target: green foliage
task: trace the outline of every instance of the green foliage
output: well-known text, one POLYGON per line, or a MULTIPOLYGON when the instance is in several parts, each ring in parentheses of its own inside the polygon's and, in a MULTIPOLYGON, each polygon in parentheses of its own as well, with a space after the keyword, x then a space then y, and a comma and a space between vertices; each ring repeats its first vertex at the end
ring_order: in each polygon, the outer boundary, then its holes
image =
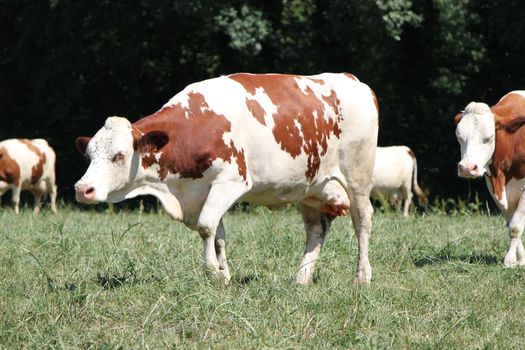
POLYGON ((369 256, 375 276, 370 286, 352 285, 357 250, 357 244, 349 217, 334 221, 317 265, 314 284, 296 287, 291 281, 303 253, 304 233, 299 213, 293 209, 271 212, 261 206, 248 214, 240 211, 226 215, 225 222, 228 238, 228 257, 233 279, 231 286, 222 286, 207 277, 202 266, 202 244, 198 235, 165 216, 150 213, 120 212, 114 214, 82 211, 62 206, 58 218, 48 213, 35 217, 25 208, 18 217, 7 209, 0 212, 0 348, 243 348, 319 348, 342 349, 399 348, 479 348, 518 349, 524 347, 523 288, 525 269, 503 269, 502 259, 509 245, 503 218, 476 214, 448 216, 443 213, 431 213, 406 219, 390 214, 374 214, 369 256))
POLYGON ((221 10, 219 15, 216 16, 217 23, 230 38, 230 47, 239 51, 249 51, 254 55, 258 55, 262 48, 262 41, 271 33, 271 27, 269 22, 263 18, 261 11, 254 10, 244 3, 239 12, 233 7, 226 8, 221 10))
MULTIPOLYGON (((453 132, 452 116, 472 100, 494 103, 507 91, 523 88, 525 44, 519 35, 525 28, 521 15, 525 9, 525 3, 519 0, 483 2, 467 0, 379 0, 369 1, 347 0, 320 1, 314 0, 252 1, 171 0, 115 1, 68 1, 52 0, 40 2, 19 0, 0 2, 0 119, 9 121, 0 127, 0 139, 15 137, 45 137, 57 149, 59 191, 62 196, 71 197, 71 183, 79 178, 84 168, 72 143, 76 136, 95 133, 108 115, 122 115, 134 120, 153 112, 189 83, 238 71, 314 74, 324 71, 345 71, 353 73, 372 87, 378 97, 381 116, 380 145, 406 144, 414 149, 419 159, 421 181, 435 193, 447 197, 466 197, 466 183, 452 176, 459 151, 453 132)), ((481 182, 472 186, 487 197, 481 182)))
POLYGON ((390 36, 397 40, 400 40, 404 25, 407 24, 417 27, 422 23, 423 19, 421 15, 417 14, 412 11, 412 1, 408 0, 376 0, 376 3, 379 8, 384 14, 382 18, 386 25, 386 28, 390 36))

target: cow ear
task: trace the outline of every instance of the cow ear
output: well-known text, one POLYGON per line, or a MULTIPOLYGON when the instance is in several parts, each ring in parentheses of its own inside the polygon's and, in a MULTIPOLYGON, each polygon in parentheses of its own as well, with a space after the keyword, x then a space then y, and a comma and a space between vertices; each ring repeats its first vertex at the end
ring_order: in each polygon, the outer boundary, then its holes
POLYGON ((525 124, 525 116, 519 116, 507 121, 501 118, 495 118, 496 131, 497 130, 503 130, 509 133, 515 133, 519 128, 525 124))
POLYGON ((86 151, 88 143, 89 143, 92 138, 92 137, 81 136, 76 139, 75 142, 77 149, 82 155, 86 155, 86 151))
POLYGON ((152 131, 140 136, 137 142, 136 149, 138 149, 140 153, 148 153, 152 152, 154 153, 160 150, 167 144, 169 140, 169 136, 165 132, 161 131, 152 131))
POLYGON ((454 118, 455 125, 456 124, 457 124, 461 121, 462 117, 462 113, 460 112, 461 113, 457 113, 454 118))

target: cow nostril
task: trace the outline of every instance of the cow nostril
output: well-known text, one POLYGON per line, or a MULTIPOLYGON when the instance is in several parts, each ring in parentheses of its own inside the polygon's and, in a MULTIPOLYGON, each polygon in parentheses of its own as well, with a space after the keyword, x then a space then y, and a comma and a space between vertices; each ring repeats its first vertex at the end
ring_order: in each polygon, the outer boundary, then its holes
POLYGON ((85 191, 86 196, 87 195, 88 195, 94 192, 95 191, 94 187, 91 187, 89 188, 85 191))
POLYGON ((474 164, 472 168, 473 171, 478 169, 478 166, 474 164))

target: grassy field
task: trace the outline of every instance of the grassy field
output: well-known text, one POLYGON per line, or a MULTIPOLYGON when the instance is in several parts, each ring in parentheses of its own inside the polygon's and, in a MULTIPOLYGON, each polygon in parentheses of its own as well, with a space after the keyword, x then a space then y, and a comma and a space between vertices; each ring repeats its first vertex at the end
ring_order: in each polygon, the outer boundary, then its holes
POLYGON ((222 286, 205 276, 201 261, 201 243, 198 235, 163 215, 137 212, 107 213, 64 208, 57 218, 46 212, 34 219, 27 208, 18 217, 5 207, 0 216, 0 348, 15 348, 215 348, 219 349, 262 348, 420 348, 427 349, 476 348, 525 349, 525 297, 525 269, 503 269, 502 262, 508 242, 503 219, 497 216, 432 214, 403 219, 392 213, 375 215, 371 249, 371 261, 375 274, 371 286, 352 285, 357 251, 356 241, 349 218, 335 220, 319 262, 314 284, 306 287, 291 283, 304 248, 304 236, 299 214, 293 209, 272 212, 262 207, 250 213, 234 212, 225 217, 230 265, 233 276, 232 286, 222 286))

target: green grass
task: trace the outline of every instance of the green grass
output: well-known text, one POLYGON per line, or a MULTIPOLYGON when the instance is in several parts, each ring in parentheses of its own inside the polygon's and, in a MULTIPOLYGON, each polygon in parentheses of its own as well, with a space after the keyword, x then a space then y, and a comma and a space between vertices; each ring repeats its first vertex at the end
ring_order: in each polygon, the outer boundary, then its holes
POLYGON ((314 284, 305 287, 291 284, 304 248, 304 234, 299 214, 293 209, 272 212, 259 207, 250 213, 234 212, 226 215, 229 260, 233 278, 232 286, 223 286, 207 277, 202 266, 200 237, 162 214, 126 212, 116 214, 63 208, 57 218, 46 212, 34 219, 27 208, 18 217, 5 207, 0 213, 0 348, 10 348, 205 348, 230 349, 253 348, 321 348, 340 349, 397 348, 448 349, 454 348, 521 349, 525 348, 525 300, 523 293, 525 269, 503 269, 502 262, 508 242, 503 219, 497 216, 431 214, 404 219, 392 213, 376 214, 370 252, 374 276, 371 286, 352 285, 357 252, 356 240, 348 218, 335 220, 319 261, 314 284))

